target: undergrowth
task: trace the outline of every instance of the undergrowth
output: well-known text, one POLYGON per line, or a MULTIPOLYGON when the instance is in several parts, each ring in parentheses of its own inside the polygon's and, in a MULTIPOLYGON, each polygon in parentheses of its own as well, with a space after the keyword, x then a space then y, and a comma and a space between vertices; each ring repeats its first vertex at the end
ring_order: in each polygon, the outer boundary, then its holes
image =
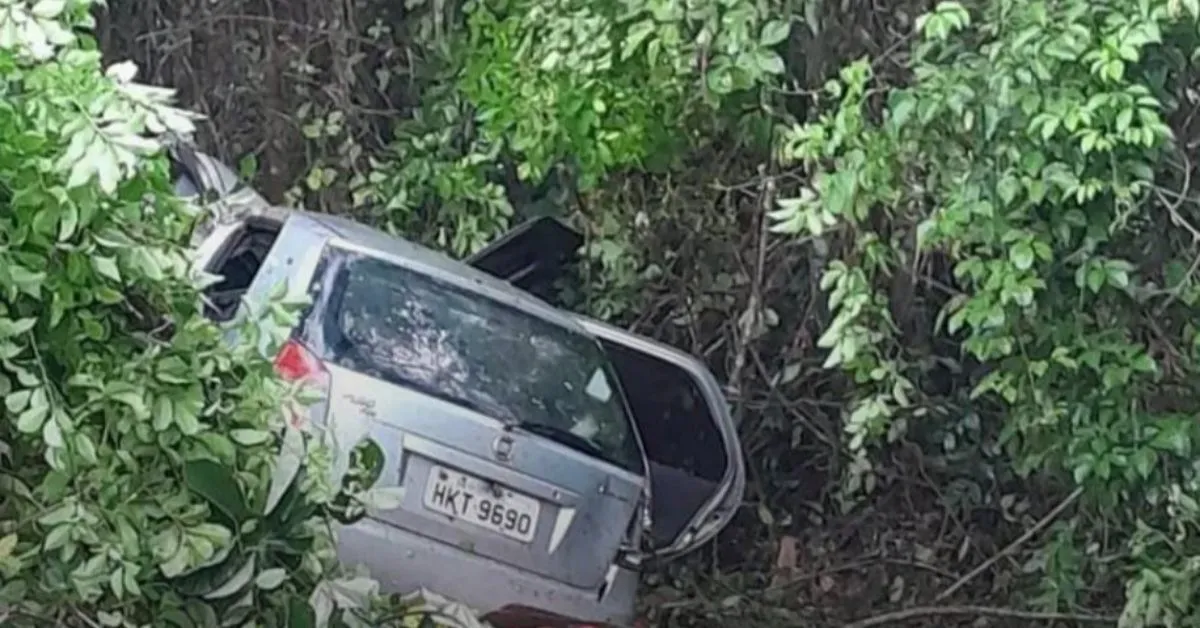
POLYGON ((825 367, 844 369, 858 385, 843 425, 853 460, 846 492, 874 489, 873 452, 927 423, 954 423, 976 413, 987 427, 983 440, 966 446, 1003 448, 1003 460, 1017 476, 1057 482, 1080 506, 1061 522, 1028 567, 1044 576, 1032 603, 1049 610, 1076 609, 1094 602, 1088 592, 1121 581, 1125 594, 1121 626, 1190 625, 1199 617, 1193 594, 1199 547, 1197 538, 1196 391, 1196 250, 1189 156, 1168 121, 1195 106, 1189 91, 1200 9, 1193 3, 1034 2, 987 2, 974 7, 946 1, 918 20, 911 83, 888 90, 882 107, 870 106, 871 68, 864 60, 847 66, 823 91, 832 108, 813 123, 795 126, 782 147, 783 156, 806 165, 811 178, 798 197, 781 201, 775 229, 836 241, 837 255, 821 277, 835 316, 817 344, 829 351, 825 367), (953 413, 937 413, 941 400, 928 389, 930 346, 914 346, 904 335, 891 287, 897 280, 932 297, 939 311, 927 342, 971 372, 953 413), (1052 560, 1067 551, 1075 560, 1052 560))

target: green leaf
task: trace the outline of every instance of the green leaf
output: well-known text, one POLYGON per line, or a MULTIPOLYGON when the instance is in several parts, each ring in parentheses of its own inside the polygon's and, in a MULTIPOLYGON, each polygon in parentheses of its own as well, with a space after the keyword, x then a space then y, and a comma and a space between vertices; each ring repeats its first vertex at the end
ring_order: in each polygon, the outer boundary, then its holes
POLYGON ((1116 127, 1119 132, 1123 132, 1129 128, 1133 117, 1133 108, 1126 108, 1119 113, 1116 119, 1116 127))
MULTIPOLYGON (((552 50, 545 56, 539 66, 542 71, 552 71, 558 68, 559 63, 562 59, 562 54, 555 50, 552 50)), ((319 182, 316 188, 310 182, 310 187, 313 189, 319 189, 319 182)), ((317 175, 319 181, 319 172, 314 171, 317 175)))
POLYGON ((760 70, 768 74, 779 75, 785 73, 785 66, 781 57, 777 54, 768 50, 760 50, 755 55, 755 63, 760 70))
POLYGON ((11 556, 17 545, 18 539, 17 535, 11 533, 0 539, 0 562, 3 562, 11 556))
POLYGON ((378 594, 379 588, 379 583, 369 578, 359 576, 324 581, 340 608, 366 608, 370 603, 372 597, 378 594))
POLYGON ((728 94, 733 91, 733 81, 730 68, 727 66, 710 70, 706 77, 706 84, 713 93, 720 95, 728 94))
POLYGON ((165 626, 169 626, 175 628, 197 628, 196 623, 187 613, 180 609, 176 608, 172 608, 161 612, 157 619, 165 626))
POLYGON ((275 462, 268 495, 264 508, 264 515, 271 515, 298 474, 303 463, 306 447, 303 433, 297 428, 289 424, 285 428, 280 450, 275 462))
POLYGON ((313 607, 309 604, 308 600, 298 597, 289 597, 287 605, 287 611, 288 615, 286 628, 317 628, 317 622, 313 607))
POLYGON ((218 617, 216 613, 211 606, 197 600, 188 600, 187 605, 188 614, 200 627, 207 628, 215 628, 220 625, 218 617))
POLYGON ((1027 241, 1019 241, 1009 250, 1010 259, 1018 270, 1023 271, 1029 270, 1033 264, 1035 256, 1032 246, 1027 241))
POLYGON ((242 445, 247 446, 259 445, 268 441, 272 438, 270 433, 262 430, 240 429, 235 429, 230 432, 230 437, 236 442, 242 445))
POLYGON ((889 121, 894 129, 900 129, 904 127, 911 118, 914 111, 916 110, 918 102, 911 92, 904 90, 894 90, 889 96, 889 104, 890 114, 889 121))
POLYGON ((252 555, 249 558, 230 579, 208 593, 202 596, 206 600, 220 599, 229 597, 238 593, 250 583, 254 576, 256 564, 256 557, 252 555))
POLYGON ((121 282, 121 276, 117 266, 116 262, 113 258, 105 257, 93 257, 91 261, 94 269, 103 276, 118 282, 121 282))
POLYGON ((1086 278, 1087 285, 1093 293, 1098 293, 1100 289, 1104 286, 1108 276, 1103 266, 1096 264, 1088 268, 1086 278))
POLYGON ((79 218, 79 210, 73 205, 68 205, 63 210, 60 220, 60 225, 58 239, 61 243, 70 239, 75 233, 78 226, 79 218))
POLYGON ((45 388, 38 388, 32 393, 27 409, 18 417, 17 427, 20 432, 28 434, 35 433, 42 429, 46 419, 49 415, 50 407, 45 388))
POLYGON ((80 432, 75 435, 74 440, 74 445, 76 453, 88 464, 95 464, 98 462, 97 451, 93 442, 86 433, 80 432))
POLYGON ((782 20, 773 20, 766 23, 762 29, 759 40, 760 45, 767 47, 772 47, 784 41, 788 37, 790 30, 790 23, 782 20))
POLYGON ((21 389, 6 396, 5 401, 5 406, 9 413, 19 413, 28 406, 33 393, 33 389, 21 389))
POLYGON ((997 193, 1002 202, 1006 205, 1011 204, 1015 199, 1022 188, 1020 181, 1010 173, 1005 173, 997 184, 997 193))
POLYGON ((281 568, 273 568, 262 571, 255 579, 255 584, 259 589, 270 590, 275 589, 283 583, 287 576, 286 571, 281 568))
POLYGON ((198 434, 202 427, 199 421, 197 410, 184 402, 180 400, 173 400, 175 423, 183 434, 190 436, 198 434))
POLYGON ((656 23, 652 20, 643 20, 633 25, 628 31, 622 44, 621 53, 621 60, 628 60, 637 50, 657 28, 656 23))
POLYGON ((151 250, 142 248, 134 250, 130 255, 132 262, 143 275, 152 281, 161 281, 165 276, 162 268, 158 260, 151 250))
POLYGON ((44 421, 42 428, 42 438, 48 448, 59 448, 63 447, 65 443, 59 422, 52 417, 48 420, 44 421))
POLYGON ((239 484, 229 469, 210 460, 198 460, 187 463, 184 472, 186 485, 193 491, 210 502, 234 522, 240 522, 249 518, 251 514, 239 484))
POLYGON ((1115 287, 1124 289, 1129 286, 1129 278, 1128 274, 1125 270, 1118 268, 1108 267, 1108 275, 1109 283, 1115 287))
POLYGON ((1156 466, 1158 456, 1157 452, 1149 448, 1145 448, 1135 451, 1133 458, 1133 463, 1136 470, 1143 479, 1148 479, 1153 471, 1155 464, 1156 466))
POLYGON ((165 430, 175 423, 174 406, 169 396, 161 395, 155 399, 154 408, 152 414, 152 426, 154 430, 160 432, 165 430))
POLYGON ((46 535, 43 542, 43 548, 48 551, 60 548, 66 545, 70 540, 70 534, 73 526, 67 524, 54 526, 46 535))
POLYGON ((1173 420, 1160 423, 1158 431, 1151 441, 1151 446, 1159 450, 1170 451, 1178 455, 1186 455, 1190 448, 1190 437, 1187 431, 1187 426, 1180 421, 1173 420))
POLYGON ((36 325, 37 318, 25 318, 14 320, 4 318, 0 318, 0 339, 9 338, 27 333, 36 325))
POLYGON ((127 406, 134 411, 135 416, 141 418, 149 415, 149 411, 146 405, 143 395, 137 392, 129 391, 123 391, 112 394, 112 399, 120 402, 127 406))

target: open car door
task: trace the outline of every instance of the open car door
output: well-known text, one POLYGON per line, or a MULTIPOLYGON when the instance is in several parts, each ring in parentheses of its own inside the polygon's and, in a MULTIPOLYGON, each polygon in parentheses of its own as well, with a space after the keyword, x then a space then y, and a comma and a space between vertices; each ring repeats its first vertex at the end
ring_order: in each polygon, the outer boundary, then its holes
POLYGON ((574 260, 578 250, 583 245, 583 237, 562 222, 552 217, 538 217, 520 224, 481 250, 463 260, 468 264, 504 280, 548 302, 553 302, 554 283, 574 260))
POLYGON ((650 520, 649 539, 654 557, 667 558, 689 552, 710 540, 730 522, 742 502, 745 488, 745 468, 742 450, 726 399, 710 370, 693 356, 661 343, 579 315, 578 321, 602 342, 611 359, 625 393, 648 458, 647 472, 650 478, 650 520))

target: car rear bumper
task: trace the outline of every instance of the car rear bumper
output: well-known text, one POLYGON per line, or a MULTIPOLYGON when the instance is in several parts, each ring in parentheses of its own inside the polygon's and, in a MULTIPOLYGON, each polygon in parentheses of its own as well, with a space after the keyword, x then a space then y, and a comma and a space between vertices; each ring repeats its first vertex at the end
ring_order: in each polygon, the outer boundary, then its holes
POLYGON ((618 570, 601 598, 596 590, 580 589, 511 567, 429 538, 364 517, 364 519, 338 529, 338 557, 344 565, 365 565, 385 592, 406 593, 424 588, 469 606, 484 615, 515 605, 535 608, 577 620, 581 623, 599 623, 617 626, 632 626, 634 621, 637 574, 627 570, 618 570))

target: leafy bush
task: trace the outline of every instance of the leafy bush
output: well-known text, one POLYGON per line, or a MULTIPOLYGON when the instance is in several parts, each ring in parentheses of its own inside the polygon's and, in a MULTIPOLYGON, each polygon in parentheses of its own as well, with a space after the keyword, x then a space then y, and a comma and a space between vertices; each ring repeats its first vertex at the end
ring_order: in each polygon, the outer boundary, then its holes
POLYGON ((856 462, 847 489, 872 488, 871 449, 913 430, 949 432, 984 417, 977 453, 1002 445, 1016 473, 1077 484, 1084 508, 1054 534, 1032 567, 1045 575, 1041 605, 1070 608, 1123 576, 1126 596, 1122 626, 1189 625, 1200 617, 1192 586, 1200 560, 1196 402, 1197 345, 1196 231, 1189 148, 1178 143, 1168 121, 1196 103, 1188 88, 1200 10, 1194 2, 1112 2, 1015 0, 971 6, 945 1, 919 20, 909 86, 890 90, 882 107, 873 107, 871 67, 864 61, 850 65, 823 92, 837 105, 818 121, 792 129, 781 152, 811 169, 811 183, 799 196, 779 202, 776 230, 807 234, 839 246, 822 279, 835 317, 819 344, 830 352, 825 366, 847 371, 861 387, 844 425, 856 462), (930 349, 966 368, 975 388, 947 411, 930 380, 930 349), (920 346, 913 342, 893 296, 897 285, 939 309, 934 337, 920 346))
POLYGON ((789 36, 789 22, 772 18, 765 4, 741 0, 722 2, 615 0, 601 2, 529 0, 464 1, 462 21, 440 34, 436 49, 452 50, 429 62, 436 69, 415 117, 400 124, 393 142, 369 175, 358 177, 359 201, 374 208, 372 217, 400 232, 463 255, 482 247, 511 226, 512 219, 547 214, 574 220, 588 234, 589 288, 592 314, 610 318, 628 309, 644 263, 636 245, 636 224, 618 208, 596 206, 593 193, 614 175, 635 169, 659 173, 678 167, 693 146, 712 140, 706 131, 715 113, 759 105, 757 87, 775 81, 785 68, 776 48, 789 36))
POLYGON ((222 341, 225 332, 203 318, 197 280, 185 244, 199 214, 172 195, 160 139, 165 132, 190 132, 192 116, 169 106, 171 91, 136 84, 131 63, 103 69, 92 39, 79 30, 91 26, 89 2, 77 0, 0 3, 0 172, 0 386, 0 485, 0 612, 6 625, 150 626, 287 625, 380 625, 377 614, 396 610, 375 596, 375 583, 362 576, 338 577, 325 506, 334 492, 327 476, 325 438, 285 428, 280 407, 298 392, 282 386, 260 348, 273 346, 295 318, 292 306, 284 300, 246 318, 235 346, 222 341))

